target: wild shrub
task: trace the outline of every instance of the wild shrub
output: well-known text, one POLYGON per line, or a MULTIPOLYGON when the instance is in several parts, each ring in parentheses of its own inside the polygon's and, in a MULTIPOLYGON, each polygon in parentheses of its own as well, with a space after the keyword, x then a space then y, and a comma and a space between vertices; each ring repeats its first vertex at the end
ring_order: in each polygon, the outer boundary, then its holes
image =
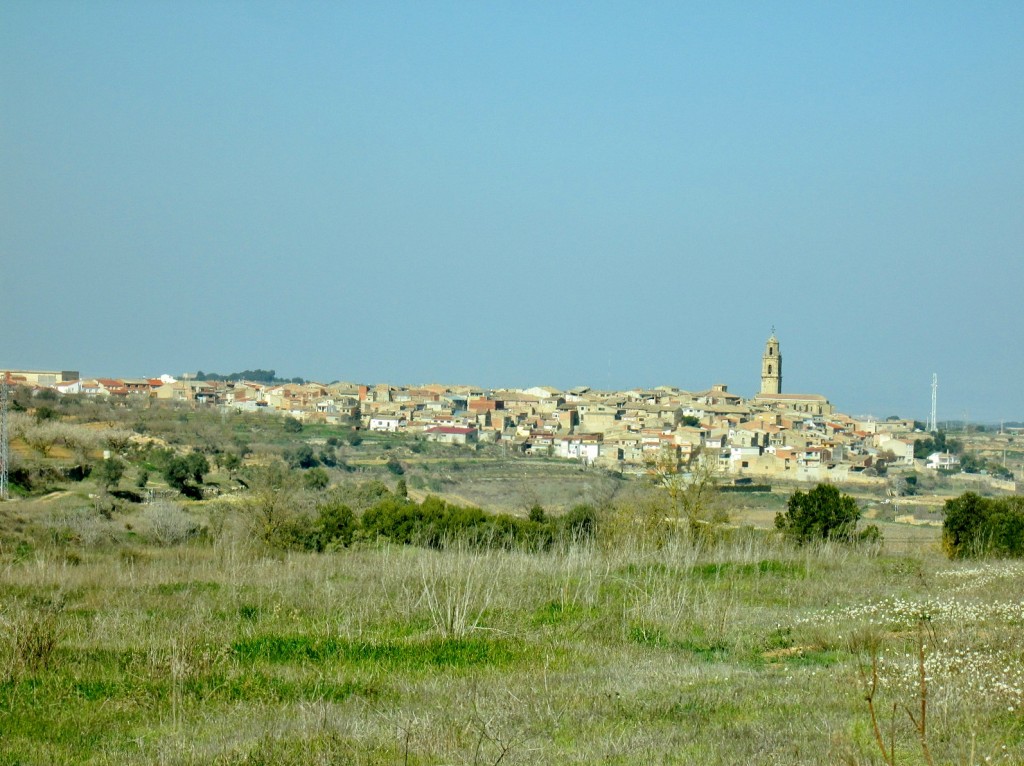
POLYGON ((361 512, 373 506, 383 498, 391 496, 391 491, 384 482, 377 480, 362 482, 352 482, 341 484, 332 490, 332 496, 350 506, 355 512, 361 512))
POLYGON ((311 446, 307 444, 303 444, 292 450, 285 451, 284 456, 290 467, 294 468, 311 469, 319 466, 321 462, 314 452, 311 446))
POLYGON ((806 493, 798 490, 789 499, 786 512, 775 515, 775 527, 799 544, 806 544, 814 541, 853 542, 859 540, 878 543, 882 534, 873 524, 858 535, 855 529, 862 513, 854 498, 840 493, 836 487, 830 484, 820 484, 806 493))
POLYGON ((125 464, 120 460, 115 457, 101 460, 93 472, 98 485, 104 488, 108 488, 116 487, 121 480, 125 472, 125 464))
POLYGON ((559 519, 541 522, 503 514, 489 514, 476 507, 463 507, 447 503, 436 496, 429 496, 420 504, 398 496, 389 496, 365 511, 360 524, 362 535, 368 539, 384 538, 399 544, 444 548, 454 545, 487 548, 542 550, 548 548, 556 538, 572 540, 592 535, 597 514, 587 505, 559 519))
POLYGON ((202 492, 201 487, 206 473, 210 472, 210 466, 206 457, 201 453, 194 451, 185 456, 176 455, 172 450, 154 450, 149 457, 161 473, 167 484, 187 497, 194 499, 202 499, 202 492))
POLYGON ((317 516, 314 526, 313 550, 321 551, 335 549, 341 547, 348 547, 352 543, 356 527, 356 518, 351 508, 344 504, 336 501, 329 501, 317 506, 317 516))
POLYGON ((115 525, 94 507, 83 506, 78 508, 52 512, 42 519, 42 525, 47 532, 51 542, 58 546, 79 545, 89 548, 102 547, 115 541, 117 534, 115 525))
POLYGON ((1024 497, 984 498, 974 493, 969 492, 945 502, 942 542, 944 550, 951 559, 987 556, 1000 557, 1024 557, 1024 497))
POLYGON ((406 499, 390 496, 385 497, 364 512, 361 521, 361 528, 365 536, 370 539, 382 537, 401 544, 411 544, 420 540, 427 523, 427 516, 435 509, 427 503, 434 498, 427 498, 423 505, 419 505, 406 499), (425 512, 424 506, 428 506, 425 512))
POLYGON ((306 488, 313 491, 318 491, 326 489, 329 486, 330 480, 329 474, 322 468, 312 468, 303 473, 303 483, 306 488))
POLYGON ((177 504, 169 501, 159 500, 153 503, 146 505, 141 514, 144 524, 149 530, 147 536, 149 540, 157 545, 167 547, 181 544, 198 535, 201 529, 201 525, 177 504))
POLYGON ((598 522, 598 512, 593 506, 586 504, 578 504, 560 519, 560 532, 563 539, 570 541, 588 540, 593 538, 597 532, 598 522))

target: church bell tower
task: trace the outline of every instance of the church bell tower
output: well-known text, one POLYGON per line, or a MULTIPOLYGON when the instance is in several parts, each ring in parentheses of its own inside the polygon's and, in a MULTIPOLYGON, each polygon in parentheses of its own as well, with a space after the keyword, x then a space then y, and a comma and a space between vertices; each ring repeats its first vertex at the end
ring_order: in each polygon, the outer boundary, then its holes
POLYGON ((781 394, 782 369, 782 359, 779 346, 779 342, 775 334, 774 327, 772 333, 766 344, 762 360, 761 387, 760 394, 781 394))

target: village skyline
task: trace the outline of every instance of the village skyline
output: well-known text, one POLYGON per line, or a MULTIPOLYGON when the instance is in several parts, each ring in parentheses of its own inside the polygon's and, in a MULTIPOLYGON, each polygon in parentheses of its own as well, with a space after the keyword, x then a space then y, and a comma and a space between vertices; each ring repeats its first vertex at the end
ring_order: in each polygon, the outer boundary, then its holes
MULTIPOLYGON (((743 399, 754 398, 758 392, 756 366, 749 362, 747 373, 737 387, 723 376, 703 376, 702 382, 688 386, 664 381, 645 385, 604 386, 581 379, 570 385, 552 386, 549 381, 479 381, 487 375, 469 376, 461 381, 442 377, 401 379, 391 376, 317 376, 281 373, 275 368, 254 367, 228 371, 224 368, 187 370, 175 373, 163 371, 145 373, 80 375, 78 370, 49 370, 45 375, 50 382, 81 377, 112 382, 124 380, 172 382, 179 380, 235 381, 273 383, 315 383, 323 385, 346 384, 355 386, 361 383, 376 386, 384 385, 402 389, 433 388, 450 391, 477 392, 512 391, 523 393, 535 389, 561 393, 584 390, 608 394, 664 390, 691 392, 723 387, 743 399)), ((896 418, 928 422, 931 414, 928 407, 933 377, 929 376, 919 385, 920 401, 906 409, 882 402, 871 408, 845 407, 840 399, 833 406, 837 410, 861 419, 878 420, 896 418)), ((986 417, 971 417, 971 409, 963 407, 958 410, 941 399, 936 415, 939 422, 996 425, 1007 423, 1024 422, 1024 414, 1012 412, 986 417)), ((792 393, 792 380, 803 368, 787 354, 787 371, 796 368, 796 375, 787 375, 786 393, 792 393)), ((833 398, 825 388, 820 395, 832 402, 833 398)), ((1 369, 15 370, 14 365, 1 369)))
POLYGON ((941 417, 986 422, 1024 418, 1024 314, 1014 305, 1014 286, 1024 284, 1022 197, 1024 186, 1024 5, 1019 3, 899 5, 871 2, 848 7, 654 4, 639 11, 620 5, 318 4, 59 4, 42 1, 0 7, 0 81, 5 123, 0 148, 0 295, 4 363, 27 370, 67 364, 112 377, 271 365, 286 375, 321 380, 468 382, 486 387, 546 385, 618 390, 667 384, 700 390, 720 381, 748 397, 758 391, 757 359, 773 324, 785 346, 792 389, 823 392, 845 411, 879 417, 928 414, 932 374, 939 375, 941 417))
MULTIPOLYGON (((783 347, 773 329, 761 355, 759 392, 748 398, 731 391, 726 383, 715 383, 705 390, 687 391, 671 385, 604 392, 585 385, 563 390, 545 385, 517 389, 448 384, 398 385, 277 379, 275 370, 251 369, 228 375, 198 373, 156 378, 83 379, 77 371, 23 371, 5 374, 7 381, 52 389, 62 394, 140 401, 150 400, 194 407, 217 407, 226 412, 267 412, 290 418, 299 429, 306 423, 405 435, 456 445, 498 444, 524 454, 564 458, 617 471, 645 471, 661 463, 691 467, 701 460, 733 478, 874 483, 894 468, 960 471, 960 456, 949 449, 933 411, 925 422, 892 414, 884 419, 844 414, 822 393, 794 392, 785 387, 783 347)), ((1014 478, 1003 463, 967 464, 971 471, 991 473, 993 482, 1014 478)))

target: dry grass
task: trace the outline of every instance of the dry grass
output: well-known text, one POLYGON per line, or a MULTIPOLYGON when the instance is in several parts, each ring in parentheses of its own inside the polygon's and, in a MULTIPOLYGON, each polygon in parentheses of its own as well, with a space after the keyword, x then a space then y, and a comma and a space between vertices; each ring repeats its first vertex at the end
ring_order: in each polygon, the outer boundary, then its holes
MULTIPOLYGON (((928 741, 936 763, 1023 762, 1020 689, 1015 669, 1024 650, 1016 565, 959 566, 933 555, 879 555, 846 548, 794 549, 759 533, 738 531, 725 543, 626 536, 548 554, 374 546, 332 554, 276 554, 249 543, 239 520, 231 519, 212 543, 155 546, 140 538, 129 551, 103 540, 38 547, 30 556, 0 558, 3 634, 0 687, 0 763, 326 764, 333 763, 487 764, 660 763, 881 764, 861 681, 869 646, 878 658, 877 710, 914 705, 918 694, 916 624, 926 612, 936 639, 925 648, 929 685, 928 741)), ((897 763, 921 763, 921 751, 912 723, 902 713, 893 738, 897 763)))

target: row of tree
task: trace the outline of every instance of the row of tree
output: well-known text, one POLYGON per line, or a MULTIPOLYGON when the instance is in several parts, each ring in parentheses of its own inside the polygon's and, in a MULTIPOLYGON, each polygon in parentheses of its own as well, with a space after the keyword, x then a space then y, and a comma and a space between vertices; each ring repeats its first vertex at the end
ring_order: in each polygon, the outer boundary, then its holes
POLYGON ((400 481, 394 493, 378 482, 371 482, 356 490, 357 494, 346 496, 347 489, 323 493, 311 507, 303 508, 301 502, 288 502, 290 489, 283 487, 269 494, 257 490, 250 504, 250 517, 260 538, 273 547, 296 550, 322 551, 346 548, 356 541, 386 540, 397 544, 441 548, 453 545, 474 547, 544 551, 557 543, 591 539, 597 532, 598 514, 594 507, 582 503, 562 516, 548 516, 538 505, 527 517, 488 513, 479 508, 459 506, 430 495, 419 504, 405 495, 404 483, 400 481), (372 502, 360 511, 357 506, 371 498, 372 502))
MULTIPOLYGON (((1024 496, 1019 495, 988 498, 969 492, 945 502, 942 542, 946 554, 953 559, 982 557, 1005 558, 1024 558, 1024 496)), ((800 544, 818 541, 856 542, 875 542, 881 539, 881 533, 875 525, 856 530, 862 513, 853 497, 842 494, 833 485, 821 484, 808 492, 797 491, 789 499, 786 512, 776 515, 775 527, 800 544)))
POLYGON ((201 381, 249 381, 269 384, 286 383, 302 384, 306 382, 304 378, 298 377, 287 379, 277 378, 275 370, 258 369, 252 370, 245 370, 228 374, 206 373, 200 370, 195 375, 195 379, 201 381))
POLYGON ((960 440, 948 437, 946 433, 941 431, 934 432, 929 436, 921 439, 917 439, 914 443, 914 457, 918 459, 923 459, 936 452, 944 453, 961 454, 963 446, 960 440))

